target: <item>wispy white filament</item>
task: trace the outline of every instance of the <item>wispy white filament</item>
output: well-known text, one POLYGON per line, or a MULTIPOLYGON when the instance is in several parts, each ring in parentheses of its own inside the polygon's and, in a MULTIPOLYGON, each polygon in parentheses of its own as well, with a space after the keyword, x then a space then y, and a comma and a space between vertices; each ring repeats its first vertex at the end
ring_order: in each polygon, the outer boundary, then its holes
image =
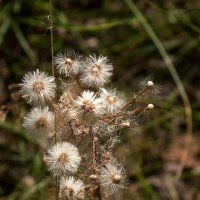
POLYGON ((40 104, 50 100, 55 97, 55 93, 56 85, 54 81, 55 78, 51 76, 44 72, 42 72, 37 69, 36 71, 32 72, 30 72, 23 77, 21 87, 22 96, 26 99, 28 103, 33 104, 40 104))
POLYGON ((62 175, 66 174, 70 172, 73 173, 77 171, 79 166, 81 162, 81 158, 77 147, 67 142, 62 142, 56 144, 49 149, 45 158, 45 160, 50 171, 53 172, 54 175, 62 175))
POLYGON ((83 63, 82 58, 81 56, 75 54, 75 52, 69 52, 67 53, 59 53, 55 58, 55 64, 57 68, 59 73, 62 74, 63 74, 68 77, 68 76, 72 76, 76 75, 80 72, 83 67, 83 63))
POLYGON ((96 122, 97 116, 101 115, 103 111, 102 99, 96 97, 95 93, 90 91, 84 91, 81 96, 78 97, 74 102, 74 110, 73 110, 78 119, 82 121, 83 122, 90 124, 94 124, 96 122))
POLYGON ((101 185, 104 189, 107 194, 110 195, 114 193, 120 188, 124 187, 123 184, 124 180, 123 167, 119 166, 115 164, 108 163, 104 168, 103 166, 100 172, 100 183, 101 185))
POLYGON ((65 198, 74 200, 77 199, 81 200, 84 199, 85 196, 84 191, 84 183, 79 179, 75 179, 75 178, 71 176, 69 177, 62 177, 60 181, 60 195, 59 193, 60 198, 65 198))
POLYGON ((102 100, 105 111, 106 112, 111 113, 115 113, 119 111, 120 111, 120 110, 123 106, 124 105, 124 101, 116 91, 117 90, 106 90, 105 88, 101 88, 100 91, 100 97, 102 100))
POLYGON ((24 117, 24 121, 23 125, 28 132, 33 133, 36 138, 36 139, 47 138, 52 137, 54 134, 54 116, 53 112, 50 111, 48 107, 40 108, 42 107, 35 107, 24 117))
POLYGON ((86 59, 85 66, 82 73, 81 80, 84 84, 90 87, 101 87, 105 85, 109 80, 109 79, 112 75, 113 67, 109 62, 108 64, 108 58, 103 56, 96 57, 95 54, 94 56, 90 56, 86 59))

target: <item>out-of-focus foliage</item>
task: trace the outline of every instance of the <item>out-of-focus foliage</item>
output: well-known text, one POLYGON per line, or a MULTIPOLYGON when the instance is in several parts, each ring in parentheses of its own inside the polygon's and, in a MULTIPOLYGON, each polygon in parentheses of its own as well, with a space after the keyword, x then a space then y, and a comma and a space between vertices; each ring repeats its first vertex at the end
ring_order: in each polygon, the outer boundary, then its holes
MULTIPOLYGON (((199 189, 200 185, 200 162, 199 158, 200 152, 199 142, 200 104, 199 77, 200 69, 199 65, 200 45, 200 22, 199 18, 200 2, 195 0, 185 1, 181 0, 155 1, 140 0, 135 2, 159 37, 175 66, 190 98, 193 112, 194 129, 190 151, 186 151, 188 140, 186 133, 186 124, 183 104, 168 70, 150 38, 123 0, 61 0, 53 1, 54 35, 54 49, 56 53, 62 50, 74 50, 84 54, 96 53, 108 56, 111 60, 115 67, 113 84, 126 91, 128 95, 137 91, 137 84, 146 76, 151 75, 157 83, 162 85, 158 97, 152 100, 156 108, 153 114, 147 117, 149 122, 138 128, 123 135, 124 145, 117 150, 121 160, 125 157, 129 181, 128 186, 117 198, 122 199, 175 199, 200 199, 199 189), (181 178, 175 180, 175 175, 186 152, 187 157, 181 178)), ((49 182, 46 170, 42 160, 42 151, 32 139, 29 134, 25 133, 21 127, 21 121, 26 109, 25 103, 21 100, 17 88, 10 84, 19 83, 25 72, 38 68, 51 71, 51 60, 49 26, 49 1, 37 0, 32 1, 26 0, 0 0, 0 129, 0 195, 1 199, 43 199, 46 193, 51 193, 46 186, 49 182), (3 104, 10 108, 8 114, 3 104)), ((145 118, 139 120, 146 122, 145 118)))

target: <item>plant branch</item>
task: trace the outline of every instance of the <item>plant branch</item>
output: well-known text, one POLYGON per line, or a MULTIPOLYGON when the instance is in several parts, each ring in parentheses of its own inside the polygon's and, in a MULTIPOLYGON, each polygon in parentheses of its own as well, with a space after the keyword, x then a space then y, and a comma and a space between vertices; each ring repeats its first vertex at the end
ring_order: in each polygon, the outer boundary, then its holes
MULTIPOLYGON (((174 65, 173 65, 172 61, 169 56, 162 43, 156 34, 152 27, 148 22, 145 17, 133 1, 129 0, 124 0, 124 1, 130 9, 135 15, 138 20, 143 26, 145 30, 153 42, 160 54, 172 77, 182 98, 184 104, 186 116, 187 128, 187 133, 191 138, 192 136, 192 130, 193 126, 192 119, 192 111, 189 99, 184 87, 176 70, 174 65)), ((182 158, 183 158, 180 164, 180 166, 177 172, 177 176, 178 178, 181 176, 184 165, 187 158, 187 156, 183 155, 182 158)), ((189 151, 191 144, 192 143, 188 143, 187 142, 186 147, 189 151)))

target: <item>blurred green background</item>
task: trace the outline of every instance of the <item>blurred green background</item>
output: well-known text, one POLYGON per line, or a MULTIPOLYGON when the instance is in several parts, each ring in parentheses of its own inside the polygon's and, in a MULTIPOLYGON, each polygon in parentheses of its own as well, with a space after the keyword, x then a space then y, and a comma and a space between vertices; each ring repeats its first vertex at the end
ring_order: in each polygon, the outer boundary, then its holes
MULTIPOLYGON (((165 1, 159 0, 155 1, 143 0, 134 1, 136 7, 155 32, 164 48, 175 67, 189 97, 193 112, 193 134, 190 138, 186 133, 187 128, 184 105, 178 90, 161 54, 151 36, 149 32, 145 29, 140 17, 135 11, 131 0, 53 0, 54 36, 54 49, 56 53, 62 50, 74 50, 84 55, 96 53, 108 56, 115 67, 112 85, 128 95, 138 91, 140 81, 150 75, 156 83, 161 85, 160 92, 157 96, 149 101, 155 104, 155 111, 139 120, 140 126, 135 130, 128 131, 122 135, 122 143, 117 150, 118 158, 126 163, 128 182, 126 189, 113 198, 118 200, 148 200, 152 199, 173 200, 196 200, 200 199, 200 138, 199 133, 200 123, 200 69, 199 65, 200 59, 200 0, 169 0, 165 1), (176 176, 180 169, 184 170, 180 177, 176 176)), ((21 127, 21 121, 27 109, 25 102, 21 99, 17 84, 26 72, 38 68, 51 71, 51 59, 49 25, 49 2, 45 0, 0 0, 0 154, 0 200, 12 200, 16 199, 25 200, 46 199, 46 194, 50 192, 47 188, 49 181, 46 170, 42 160, 42 151, 37 144, 21 127)))

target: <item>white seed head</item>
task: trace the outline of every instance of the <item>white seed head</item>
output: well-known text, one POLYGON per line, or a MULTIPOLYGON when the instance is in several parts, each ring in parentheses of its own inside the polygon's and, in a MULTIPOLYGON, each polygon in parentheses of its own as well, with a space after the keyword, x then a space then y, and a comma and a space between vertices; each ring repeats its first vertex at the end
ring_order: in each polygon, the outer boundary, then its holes
POLYGON ((67 53, 60 53, 55 56, 55 64, 57 69, 60 74, 63 74, 68 77, 68 76, 72 76, 76 75, 80 72, 83 65, 82 57, 78 55, 75 54, 75 52, 69 52, 67 53))
POLYGON ((108 58, 103 56, 96 57, 95 55, 93 56, 89 56, 86 60, 81 78, 81 82, 86 85, 90 87, 97 87, 97 88, 101 87, 107 83, 109 79, 112 75, 113 67, 109 62, 108 64, 108 58))
POLYGON ((119 111, 120 111, 120 110, 123 106, 124 105, 124 101, 120 96, 115 90, 107 90, 103 88, 101 88, 100 91, 100 97, 102 100, 102 101, 104 108, 105 112, 111 113, 115 113, 119 111))
POLYGON ((37 68, 37 70, 33 72, 30 72, 23 77, 21 87, 22 97, 26 99, 28 103, 33 104, 40 104, 50 100, 55 97, 55 93, 56 85, 54 81, 55 78, 51 76, 50 76, 44 72, 40 72, 37 68))
POLYGON ((52 137, 54 134, 54 116, 53 112, 49 111, 49 108, 47 107, 42 108, 40 107, 34 107, 24 118, 23 126, 27 131, 28 132, 33 133, 36 138, 36 139, 47 138, 52 137))
POLYGON ((147 107, 148 110, 153 110, 154 109, 154 105, 152 104, 148 104, 147 107))
POLYGON ((60 181, 60 192, 59 194, 60 198, 65 198, 73 200, 77 199, 81 200, 85 198, 84 189, 84 183, 79 179, 75 179, 75 178, 71 176, 69 177, 62 177, 60 181))
POLYGON ((60 142, 62 143, 58 143, 53 146, 48 150, 47 155, 45 159, 47 165, 50 171, 53 172, 54 175, 63 175, 68 173, 69 172, 73 173, 77 171, 79 166, 81 162, 81 158, 78 151, 77 147, 67 142, 60 142))
POLYGON ((92 124, 96 123, 97 117, 97 116, 101 115, 103 111, 102 112, 103 108, 102 103, 100 98, 96 98, 96 94, 95 96, 94 92, 88 91, 84 91, 81 96, 78 97, 74 102, 74 109, 73 111, 77 114, 75 114, 78 119, 84 123, 88 124, 92 124))
POLYGON ((101 169, 100 174, 100 183, 101 185, 104 189, 108 195, 110 195, 114 193, 120 188, 124 187, 123 184, 124 180, 123 169, 121 166, 117 166, 116 164, 107 163, 106 166, 101 169))
POLYGON ((153 81, 148 81, 147 84, 148 87, 153 87, 154 85, 153 81))

